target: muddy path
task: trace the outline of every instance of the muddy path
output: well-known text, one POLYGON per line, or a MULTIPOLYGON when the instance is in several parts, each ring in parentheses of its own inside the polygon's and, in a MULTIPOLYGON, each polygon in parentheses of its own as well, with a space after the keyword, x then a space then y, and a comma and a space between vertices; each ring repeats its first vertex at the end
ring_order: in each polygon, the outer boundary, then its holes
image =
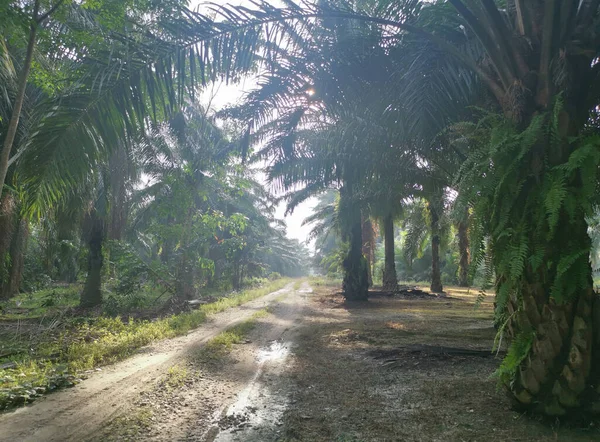
MULTIPOLYGON (((91 374, 89 378, 76 387, 53 394, 31 405, 0 416, 0 441, 83 441, 96 439, 108 428, 122 416, 131 415, 143 404, 144 394, 153 391, 157 383, 179 363, 188 359, 188 355, 198 350, 201 346, 224 330, 249 318, 267 306, 279 303, 288 297, 301 297, 294 290, 294 282, 282 289, 243 305, 212 316, 207 323, 185 336, 160 342, 142 349, 136 356, 91 374)), ((296 301, 290 301, 288 311, 281 319, 281 328, 275 327, 272 335, 264 334, 269 339, 280 339, 284 330, 292 327, 296 311, 300 308, 296 301)), ((235 390, 223 386, 218 382, 206 391, 216 390, 211 402, 218 409, 223 400, 233 396, 235 390)), ((182 437, 186 426, 177 424, 177 437, 182 437)), ((218 437, 220 431, 210 430, 204 437, 218 437)), ((99 440, 111 439, 123 439, 118 435, 106 435, 99 440)), ((174 440, 164 434, 156 440, 174 440)), ((181 402, 178 408, 185 408, 185 402, 181 402)), ((171 418, 169 422, 176 423, 177 419, 171 418)), ((255 371, 253 367, 248 367, 249 372, 255 371)), ((226 413, 226 409, 219 412, 226 413)), ((125 439, 132 439, 126 435, 125 439)))
POLYGON ((126 419, 116 420, 91 440, 98 441, 182 441, 223 442, 234 441, 263 442, 280 440, 282 436, 283 414, 290 407, 291 383, 288 374, 292 370, 297 337, 304 325, 303 319, 311 288, 304 282, 299 289, 287 292, 284 297, 280 296, 270 305, 268 313, 255 320, 256 325, 243 342, 234 346, 227 355, 214 361, 198 358, 198 353, 190 352, 185 359, 180 360, 175 371, 181 374, 182 382, 169 386, 168 377, 154 383, 153 387, 141 393, 122 414, 126 419))

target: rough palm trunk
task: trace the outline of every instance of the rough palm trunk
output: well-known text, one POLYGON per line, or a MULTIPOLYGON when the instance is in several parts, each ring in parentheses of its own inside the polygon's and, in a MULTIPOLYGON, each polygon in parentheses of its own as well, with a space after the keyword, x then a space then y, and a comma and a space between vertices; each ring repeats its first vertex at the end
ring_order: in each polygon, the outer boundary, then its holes
POLYGON ((239 290, 241 287, 241 264, 239 259, 235 259, 234 264, 233 262, 232 284, 234 290, 239 290))
POLYGON ((27 241, 29 234, 29 224, 26 220, 22 219, 17 222, 16 228, 12 236, 9 254, 9 260, 10 264, 7 270, 6 279, 0 286, 1 288, 0 298, 7 299, 12 297, 19 293, 23 275, 25 251, 27 246, 27 241))
POLYGON ((127 169, 127 153, 122 143, 111 155, 109 159, 110 181, 111 192, 110 193, 111 199, 110 222, 108 232, 108 238, 112 240, 121 240, 124 234, 127 218, 127 188, 126 184, 128 172, 127 169))
POLYGON ((459 259, 459 286, 465 287, 469 287, 469 276, 470 254, 469 248, 468 225, 467 219, 463 219, 458 224, 458 237, 459 259))
POLYGON ((0 295, 5 291, 1 288, 6 285, 9 277, 10 269, 10 250, 13 237, 16 226, 15 217, 16 217, 15 210, 15 201, 12 194, 4 194, 0 200, 0 295))
POLYGON ((9 193, 3 196, 0 203, 0 299, 7 299, 17 294, 20 288, 24 266, 24 256, 26 248, 26 244, 29 233, 29 226, 28 222, 20 217, 18 203, 14 195, 9 193))
POLYGON ((440 245, 439 216, 437 209, 432 203, 429 203, 431 237, 432 259, 431 283, 430 290, 435 293, 443 293, 443 288, 441 280, 440 263, 440 255, 439 257, 440 245))
POLYGON ((347 241, 349 246, 347 254, 343 261, 344 276, 342 285, 344 298, 351 301, 364 301, 368 299, 368 264, 366 259, 362 253, 362 227, 361 212, 356 203, 352 199, 352 191, 351 186, 344 186, 340 191, 339 215, 342 220, 343 230, 343 239, 347 241))
POLYGON ((576 167, 571 160, 585 152, 585 144, 574 142, 586 119, 569 114, 562 103, 557 103, 555 108, 541 114, 542 121, 531 118, 526 126, 513 129, 501 142, 506 142, 501 152, 496 150, 497 144, 490 144, 492 154, 489 162, 495 166, 489 173, 490 179, 496 179, 499 184, 485 197, 488 201, 485 212, 488 218, 496 279, 496 315, 510 344, 509 351, 499 370, 500 378, 513 399, 522 407, 541 413, 554 416, 575 412, 582 406, 591 405, 591 399, 598 396, 600 357, 600 306, 593 289, 592 269, 589 260, 591 245, 586 218, 590 213, 591 201, 595 196, 595 188, 590 186, 590 170, 596 181, 597 163, 582 161, 576 167), (536 138, 536 144, 525 144, 523 133, 536 138), (520 153, 522 159, 516 168, 514 160, 520 153), (561 193, 556 195, 556 183, 560 183, 561 193))
POLYGON ((383 278, 383 289, 387 291, 394 291, 398 286, 396 269, 395 264, 394 228, 393 216, 390 214, 385 217, 383 222, 384 226, 384 238, 385 258, 383 278))
MULTIPOLYGON (((521 300, 512 296, 507 306, 508 321, 507 334, 514 342, 524 342, 527 347, 524 358, 509 382, 505 384, 519 404, 531 407, 535 410, 550 415, 563 415, 569 410, 579 406, 584 392, 591 382, 597 383, 600 355, 598 351, 600 340, 598 324, 600 320, 600 305, 594 292, 591 268, 587 255, 580 258, 577 266, 582 270, 581 285, 567 302, 560 303, 551 298, 554 269, 550 272, 543 268, 533 272, 531 268, 526 271, 525 281, 521 284, 521 300)), ((560 262, 566 248, 575 245, 589 249, 591 245, 585 221, 580 219, 578 228, 565 216, 564 223, 568 228, 568 237, 555 243, 556 248, 547 253, 546 262, 560 262)))
POLYGON ((362 224, 362 244, 363 242, 362 251, 363 255, 367 258, 367 270, 368 284, 370 288, 373 284, 373 277, 372 279, 373 271, 374 258, 375 242, 375 232, 373 224, 370 218, 364 217, 362 224))
POLYGON ((193 268, 190 262, 190 260, 186 251, 184 251, 179 262, 177 278, 176 289, 177 296, 181 299, 186 300, 192 299, 195 293, 194 284, 194 277, 193 268))
POLYGON ((192 231, 193 223, 193 209, 191 206, 188 210, 184 228, 179 239, 179 243, 184 246, 180 248, 180 253, 181 253, 177 271, 177 296, 182 299, 187 300, 193 298, 195 294, 194 283, 194 266, 188 244, 190 233, 192 231))
POLYGON ((368 265, 367 260, 362 253, 362 232, 360 218, 355 221, 351 227, 349 242, 350 242, 348 253, 343 262, 344 273, 343 286, 343 292, 344 296, 347 300, 358 301, 363 301, 368 299, 368 273, 367 269, 368 265))
POLYGON ((85 307, 93 307, 102 304, 102 290, 101 286, 102 282, 103 256, 103 245, 105 237, 105 230, 104 221, 97 214, 94 209, 91 213, 87 222, 88 226, 87 238, 88 252, 88 265, 86 281, 80 299, 80 306, 85 307))
MULTIPOLYGON (((172 257, 174 246, 174 241, 169 237, 167 237, 162 244, 160 250, 160 261, 164 264, 168 264, 172 257)), ((166 226, 171 226, 174 222, 173 216, 168 215, 166 226)))

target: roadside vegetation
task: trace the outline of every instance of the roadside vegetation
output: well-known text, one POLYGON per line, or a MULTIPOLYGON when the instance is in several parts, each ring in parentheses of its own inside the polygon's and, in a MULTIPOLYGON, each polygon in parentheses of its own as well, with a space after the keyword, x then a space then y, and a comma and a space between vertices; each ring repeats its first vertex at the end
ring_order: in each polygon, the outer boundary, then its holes
MULTIPOLYGON (((48 318, 48 326, 41 326, 40 330, 32 334, 16 329, 18 335, 4 334, 0 337, 0 349, 5 353, 12 353, 0 359, 0 405, 2 409, 17 405, 23 405, 48 392, 63 387, 76 385, 86 373, 101 366, 121 360, 133 354, 141 347, 155 341, 185 334, 205 322, 207 317, 266 295, 281 288, 290 283, 291 279, 278 279, 260 287, 230 294, 212 302, 201 305, 197 309, 150 319, 137 319, 125 316, 71 317, 63 315, 48 318)), ((221 347, 231 345, 253 326, 251 320, 223 334, 219 341, 210 346, 207 352, 218 354, 221 347)), ((23 313, 24 318, 30 319, 32 311, 49 315, 49 311, 29 300, 29 313, 23 313)), ((21 322, 13 317, 12 324, 17 327, 21 322)), ((67 298, 62 308, 70 304, 67 298)), ((37 300, 46 299, 42 293, 37 300)), ((7 324, 1 317, 3 327, 7 324)))

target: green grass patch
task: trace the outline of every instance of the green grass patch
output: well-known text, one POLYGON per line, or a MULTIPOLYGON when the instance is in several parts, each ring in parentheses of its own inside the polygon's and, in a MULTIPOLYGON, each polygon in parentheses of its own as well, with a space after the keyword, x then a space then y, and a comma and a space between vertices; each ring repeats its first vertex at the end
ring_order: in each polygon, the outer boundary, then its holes
MULTIPOLYGON (((45 392, 65 386, 71 386, 78 382, 77 374, 98 366, 116 362, 130 356, 140 348, 156 340, 175 337, 186 333, 204 323, 207 317, 266 295, 283 287, 290 282, 289 278, 269 282, 266 286, 237 293, 221 299, 213 303, 202 305, 199 309, 152 321, 131 319, 124 321, 120 318, 101 317, 93 319, 71 328, 59 335, 48 335, 36 348, 34 354, 21 355, 14 368, 0 369, 0 410, 29 402, 45 392)), ((245 333, 245 325, 234 333, 245 333)))
POLYGON ((83 288, 78 284, 68 285, 70 286, 50 288, 28 293, 22 293, 8 300, 0 302, 0 321, 24 320, 39 319, 45 316, 52 316, 65 308, 78 306, 81 289, 83 288))
POLYGON ((149 429, 152 424, 153 416, 153 411, 147 407, 143 407, 134 411, 114 419, 105 430, 101 441, 110 441, 137 440, 139 436, 149 429))
POLYGON ((234 344, 239 344, 243 342, 248 334, 257 326, 257 320, 270 314, 269 308, 265 308, 253 314, 251 318, 225 330, 209 341, 198 352, 194 358, 201 363, 212 363, 222 361, 230 352, 234 344))
POLYGON ((178 365, 174 365, 168 369, 166 377, 160 382, 168 389, 175 389, 183 386, 188 376, 188 369, 184 366, 178 365))

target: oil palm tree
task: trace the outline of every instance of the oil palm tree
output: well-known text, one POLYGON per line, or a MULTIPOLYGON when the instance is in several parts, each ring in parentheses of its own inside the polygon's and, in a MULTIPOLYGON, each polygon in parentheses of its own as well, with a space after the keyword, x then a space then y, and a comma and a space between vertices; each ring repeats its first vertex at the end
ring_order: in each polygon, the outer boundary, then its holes
MULTIPOLYGON (((462 95, 460 85, 468 85, 473 77, 489 97, 487 109, 500 117, 491 116, 470 133, 468 160, 460 176, 459 191, 473 205, 477 223, 481 223, 492 238, 493 263, 497 278, 497 316, 503 319, 503 330, 514 343, 498 374, 518 404, 547 414, 560 415, 581 405, 585 392, 593 382, 598 352, 591 349, 597 345, 593 338, 597 325, 592 313, 595 299, 592 284, 586 217, 590 215, 595 199, 594 187, 597 181, 597 137, 586 128, 590 113, 598 105, 598 49, 596 33, 599 13, 597 1, 510 1, 503 7, 490 0, 468 1, 450 0, 446 3, 423 6, 420 16, 430 23, 396 24, 426 47, 434 47, 452 59, 458 69, 436 70, 453 86, 446 95, 462 95), (469 72, 468 82, 460 75, 461 70, 469 72)), ((418 93, 419 78, 406 75, 408 93, 418 93)))

